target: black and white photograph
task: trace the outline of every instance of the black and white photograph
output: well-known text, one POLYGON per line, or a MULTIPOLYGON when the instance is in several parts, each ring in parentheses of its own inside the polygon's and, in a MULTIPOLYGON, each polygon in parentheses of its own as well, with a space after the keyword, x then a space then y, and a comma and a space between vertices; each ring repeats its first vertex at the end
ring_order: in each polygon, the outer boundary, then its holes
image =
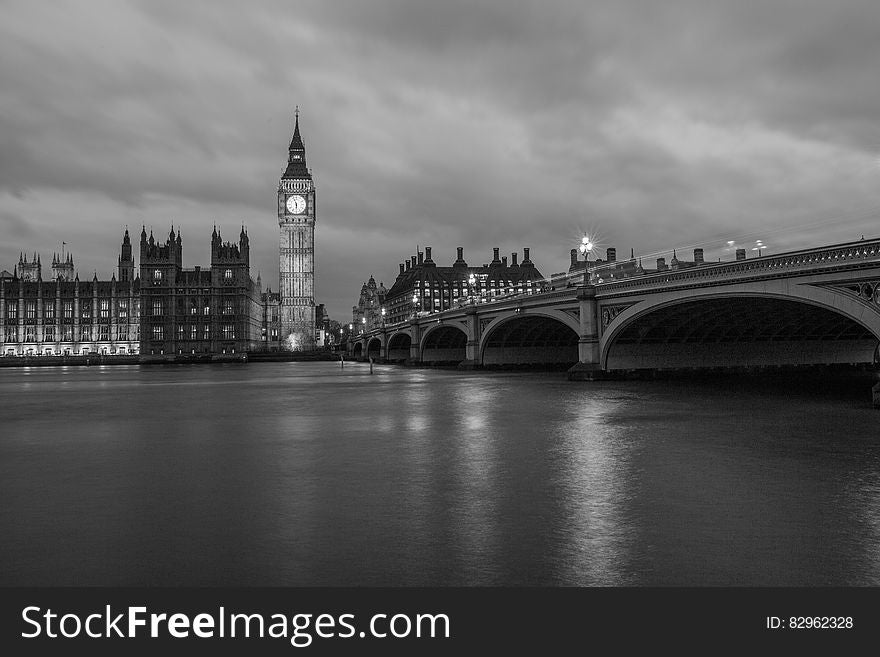
POLYGON ((81 645, 118 655, 143 644, 175 655, 233 647, 240 655, 308 650, 447 654, 543 645, 549 655, 565 653, 577 624, 592 636, 637 634, 648 623, 671 643, 700 630, 673 610, 686 608, 732 636, 747 632, 768 646, 808 637, 840 645, 877 627, 880 574, 880 8, 876 0, 324 0, 0 0, 0 586, 6 654, 66 654, 81 645), (737 612, 709 619, 709 608, 727 601, 737 612))

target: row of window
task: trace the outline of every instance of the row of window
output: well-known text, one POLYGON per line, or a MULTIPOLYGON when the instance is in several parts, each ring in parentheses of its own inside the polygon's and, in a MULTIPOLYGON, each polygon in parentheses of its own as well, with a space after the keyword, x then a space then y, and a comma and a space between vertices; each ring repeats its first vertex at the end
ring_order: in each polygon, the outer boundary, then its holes
MULTIPOLYGON (((211 313, 211 306, 207 303, 201 305, 195 300, 191 300, 190 304, 189 313, 192 317, 198 315, 209 316, 211 313)), ((151 306, 152 316, 161 316, 165 314, 167 305, 163 299, 153 299, 151 306)), ((227 315, 236 313, 235 303, 231 300, 221 302, 221 313, 227 315)), ((183 310, 183 299, 178 299, 178 310, 181 314, 183 310)))
MULTIPOLYGON (((110 319, 111 313, 111 299, 101 298, 98 303, 98 318, 103 319, 110 319)), ((56 316, 56 307, 54 302, 48 301, 43 303, 43 320, 53 321, 56 316)), ((61 312, 63 318, 71 320, 74 316, 75 302, 66 300, 61 302, 61 312)), ((36 301, 25 301, 24 306, 24 319, 37 319, 37 306, 36 301)), ((127 299, 117 300, 117 318, 122 319, 128 319, 129 303, 127 299)), ((12 320, 18 319, 18 301, 6 301, 6 318, 12 320)), ((85 319, 90 319, 92 315, 92 304, 90 299, 84 299, 80 304, 80 316, 85 319)))
MULTIPOLYGON (((212 340, 211 325, 192 325, 186 326, 180 324, 177 328, 177 340, 212 340)), ((234 325, 224 325, 220 327, 219 337, 224 340, 232 340, 236 339, 236 334, 234 325)), ((162 341, 166 339, 166 334, 165 327, 161 325, 151 326, 151 335, 153 341, 162 341)))
MULTIPOLYGON (((476 276, 476 284, 481 287, 505 288, 512 287, 530 287, 538 285, 538 281, 511 281, 503 279, 499 279, 487 280, 486 275, 476 276)), ((468 282, 459 280, 451 283, 439 283, 436 281, 415 281, 413 286, 418 287, 441 289, 449 289, 450 287, 454 290, 467 290, 469 286, 468 282)))
MULTIPOLYGON (((54 326, 45 326, 40 341, 45 342, 54 342, 58 340, 65 342, 80 341, 90 341, 94 338, 90 327, 80 327, 78 331, 73 325, 63 325, 58 332, 54 326)), ((139 330, 135 328, 129 331, 127 326, 117 329, 115 339, 120 341, 139 340, 139 330)), ((38 334, 34 326, 25 326, 23 333, 23 342, 38 342, 38 334)), ((4 341, 8 343, 18 342, 18 333, 16 327, 6 326, 4 333, 4 341)), ((109 325, 99 325, 96 340, 107 341, 111 339, 111 330, 109 325)))
MULTIPOLYGON (((152 276, 154 284, 160 284, 164 279, 164 274, 163 270, 159 269, 155 269, 152 276)), ((234 278, 232 269, 226 269, 223 274, 223 278, 225 283, 231 283, 234 278)))
POLYGON ((66 348, 62 349, 58 349, 46 348, 41 351, 40 349, 28 348, 19 352, 12 348, 5 349, 5 356, 37 356, 86 355, 90 353, 99 353, 103 355, 114 355, 137 354, 137 349, 128 349, 123 346, 102 346, 99 350, 86 347, 79 349, 66 348))

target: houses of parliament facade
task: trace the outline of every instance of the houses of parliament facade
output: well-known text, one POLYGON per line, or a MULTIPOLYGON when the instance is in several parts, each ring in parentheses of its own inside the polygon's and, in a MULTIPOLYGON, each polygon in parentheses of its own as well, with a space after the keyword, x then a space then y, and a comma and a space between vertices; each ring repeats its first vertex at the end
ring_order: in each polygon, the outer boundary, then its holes
POLYGON ((254 281, 249 274, 249 239, 243 226, 237 244, 224 242, 215 226, 211 239, 211 267, 186 269, 182 265, 183 236, 172 228, 167 239, 161 243, 143 229, 140 236, 140 267, 135 268, 129 231, 125 230, 116 271, 110 280, 81 280, 74 272, 73 256, 53 257, 51 275, 44 278, 40 256, 21 257, 13 272, 0 272, 0 351, 4 356, 147 355, 235 354, 267 347, 265 300, 259 281, 254 281))

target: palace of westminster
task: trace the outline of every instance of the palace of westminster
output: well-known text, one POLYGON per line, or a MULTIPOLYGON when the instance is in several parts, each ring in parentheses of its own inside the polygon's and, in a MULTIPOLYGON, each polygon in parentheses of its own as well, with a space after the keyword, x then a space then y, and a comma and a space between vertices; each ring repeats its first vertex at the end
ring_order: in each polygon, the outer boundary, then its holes
POLYGON ((110 280, 80 280, 74 269, 74 260, 70 253, 52 257, 51 277, 44 273, 40 256, 21 256, 12 273, 0 270, 0 353, 4 356, 126 355, 239 354, 251 351, 310 350, 323 344, 326 332, 323 306, 314 304, 314 255, 315 189, 311 173, 307 167, 297 112, 294 133, 290 143, 288 162, 278 186, 278 217, 280 237, 279 292, 263 291, 259 275, 254 282, 250 272, 250 246, 247 232, 243 225, 237 243, 223 241, 216 226, 211 236, 211 266, 183 268, 182 234, 172 228, 164 243, 141 229, 139 268, 135 264, 129 230, 123 235, 117 269, 110 280))
MULTIPOLYGON (((115 273, 110 280, 79 280, 71 253, 52 256, 51 273, 43 271, 40 255, 21 256, 12 273, 0 269, 0 356, 134 355, 159 356, 237 354, 259 351, 308 351, 324 346, 338 337, 322 307, 314 303, 314 234, 316 219, 315 185, 305 157, 297 109, 294 131, 288 150, 288 160, 277 189, 279 237, 279 291, 263 290, 260 278, 251 278, 249 236, 243 225, 236 242, 223 241, 216 225, 211 235, 211 266, 184 268, 182 236, 172 227, 164 243, 142 228, 139 243, 139 264, 136 268, 129 230, 125 230, 115 273)), ((570 270, 545 280, 530 259, 527 247, 520 262, 514 252, 509 263, 495 247, 492 261, 476 267, 466 264, 461 246, 451 266, 436 266, 429 246, 399 265, 399 274, 389 290, 371 278, 363 286, 348 329, 361 332, 383 324, 394 324, 425 312, 439 312, 459 305, 476 294, 485 299, 508 294, 532 294, 555 282, 567 284, 585 270, 572 249, 570 270)), ((606 260, 597 259, 589 266, 607 269, 613 278, 645 273, 635 258, 617 262, 614 249, 609 247, 606 260)), ((697 248, 693 264, 673 258, 672 269, 701 264, 703 251, 697 248)), ((667 268, 660 257, 657 270, 667 268)))

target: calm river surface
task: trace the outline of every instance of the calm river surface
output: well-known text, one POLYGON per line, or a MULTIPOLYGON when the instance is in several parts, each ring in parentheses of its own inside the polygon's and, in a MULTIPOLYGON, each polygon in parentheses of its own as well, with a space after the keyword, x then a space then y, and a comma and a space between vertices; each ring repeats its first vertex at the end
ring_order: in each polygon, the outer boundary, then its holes
POLYGON ((329 363, 254 363, 247 365, 136 366, 0 369, 0 585, 317 585, 612 585, 880 585, 880 411, 870 408, 870 384, 809 386, 730 379, 707 381, 568 382, 562 373, 464 373, 383 366, 329 363))

